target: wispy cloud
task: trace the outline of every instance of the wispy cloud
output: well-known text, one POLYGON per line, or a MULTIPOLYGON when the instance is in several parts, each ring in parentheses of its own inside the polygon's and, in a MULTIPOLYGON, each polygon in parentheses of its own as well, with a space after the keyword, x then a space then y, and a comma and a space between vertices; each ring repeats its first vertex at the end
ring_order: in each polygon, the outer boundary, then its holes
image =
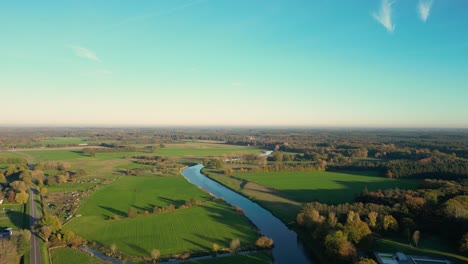
POLYGON ((418 12, 420 17, 423 22, 426 22, 430 14, 430 12, 433 2, 432 0, 419 0, 418 8, 418 12))
POLYGON ((374 12, 372 15, 374 19, 375 19, 382 25, 386 28, 388 32, 393 32, 395 28, 395 26, 392 22, 392 9, 393 1, 386 0, 382 0, 380 9, 378 12, 374 12))
POLYGON ((91 51, 83 47, 72 45, 68 46, 74 51, 75 55, 81 57, 91 60, 100 62, 101 61, 94 52, 91 51))

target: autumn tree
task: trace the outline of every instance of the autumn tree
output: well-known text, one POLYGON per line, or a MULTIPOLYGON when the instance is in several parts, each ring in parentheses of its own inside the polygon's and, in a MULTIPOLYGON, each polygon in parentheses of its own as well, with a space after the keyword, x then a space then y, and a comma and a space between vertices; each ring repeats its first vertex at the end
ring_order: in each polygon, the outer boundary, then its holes
POLYGON ((64 235, 64 239, 66 243, 71 243, 75 236, 74 232, 73 232, 69 230, 67 231, 66 231, 64 235))
POLYGON ((421 231, 418 230, 414 231, 412 238, 413 242, 414 242, 416 247, 417 247, 420 239, 420 232, 421 231))
POLYGON ((377 221, 378 213, 373 211, 372 211, 368 213, 368 216, 367 221, 370 228, 375 229, 377 226, 377 221))
POLYGON ((17 263, 19 262, 16 245, 13 240, 9 239, 0 239, 0 264, 4 264, 17 263))
POLYGON ((40 233, 43 239, 47 242, 48 242, 48 240, 52 233, 52 228, 49 226, 42 226, 40 230, 40 233))
POLYGON ((112 254, 114 254, 117 248, 117 246, 114 242, 113 244, 111 244, 110 248, 112 252, 112 254))
POLYGON ((233 239, 230 243, 230 250, 233 252, 237 253, 240 248, 240 243, 239 239, 233 239))
POLYGON ((377 264, 374 260, 366 258, 362 258, 357 262, 355 263, 357 264, 377 264))
POLYGON ((352 243, 348 241, 347 236, 341 231, 337 231, 326 235, 324 244, 326 253, 331 257, 340 259, 344 261, 352 262, 356 256, 356 250, 352 243))
POLYGON ((262 248, 271 248, 273 245, 273 239, 269 238, 265 236, 261 236, 263 237, 258 238, 255 244, 256 244, 257 247, 262 248))
POLYGON ((20 191, 22 192, 17 193, 15 199, 15 201, 19 204, 26 204, 28 200, 29 196, 25 191, 20 191))
POLYGON ((153 261, 153 263, 157 263, 156 262, 158 259, 160 255, 160 250, 156 249, 152 249, 151 253, 151 257, 153 261))
POLYGON ((459 245, 459 250, 463 255, 468 256, 468 233, 465 233, 461 239, 459 245))
POLYGON ((214 256, 216 256, 219 249, 220 248, 218 244, 217 243, 213 243, 212 246, 212 252, 214 256))
POLYGON ((387 215, 383 218, 383 224, 382 222, 383 227, 383 230, 388 231, 397 231, 399 227, 398 224, 397 220, 391 215, 387 215))
POLYGON ((131 207, 128 209, 128 216, 129 218, 133 218, 137 216, 137 213, 135 209, 131 207))

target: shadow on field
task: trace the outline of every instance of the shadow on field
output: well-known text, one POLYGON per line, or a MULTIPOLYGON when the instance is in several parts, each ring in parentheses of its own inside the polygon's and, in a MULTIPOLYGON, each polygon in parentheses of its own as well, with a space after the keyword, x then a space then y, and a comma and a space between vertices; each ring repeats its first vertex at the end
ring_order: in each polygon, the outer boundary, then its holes
MULTIPOLYGON (((333 188, 301 189, 278 190, 275 194, 287 199, 305 203, 315 201, 323 203, 336 204, 350 202, 348 203, 354 202, 357 195, 358 195, 366 188, 370 191, 382 190, 395 188, 404 189, 412 189, 418 186, 418 181, 391 180, 379 176, 379 181, 370 182, 366 181, 348 181, 336 180, 333 182, 340 186, 337 188, 333 188)), ((261 190, 256 190, 261 192, 261 190)))
POLYGON ((110 216, 117 215, 123 217, 127 217, 127 213, 121 211, 116 209, 104 206, 98 206, 101 207, 103 209, 104 209, 112 213, 114 215, 108 216, 110 215, 102 215, 107 218, 108 217, 112 217, 110 216))
MULTIPOLYGON (((11 210, 7 210, 5 214, 17 229, 22 229, 26 228, 27 225, 29 225, 29 222, 24 223, 26 222, 23 221, 29 221, 31 217, 30 214, 26 213, 24 213, 24 215, 22 211, 11 210)), ((7 227, 12 227, 10 226, 9 226, 7 227)))
POLYGON ((84 154, 82 150, 71 150, 70 152, 77 154, 84 157, 90 157, 89 155, 85 154, 84 154))
POLYGON ((176 200, 169 198, 159 196, 158 199, 165 202, 169 204, 172 204, 177 207, 183 204, 185 204, 185 200, 176 200))
POLYGON ((138 252, 142 254, 143 255, 148 256, 151 254, 148 251, 141 247, 137 245, 129 243, 125 243, 127 246, 138 252))

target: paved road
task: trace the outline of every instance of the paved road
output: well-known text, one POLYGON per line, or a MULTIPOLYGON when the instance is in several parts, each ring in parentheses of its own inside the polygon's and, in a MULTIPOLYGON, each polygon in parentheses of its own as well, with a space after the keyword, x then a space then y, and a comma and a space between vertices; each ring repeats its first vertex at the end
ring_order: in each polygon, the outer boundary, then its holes
MULTIPOLYGON (((32 233, 31 240, 30 259, 30 263, 33 264, 41 264, 41 254, 40 245, 39 241, 40 239, 36 233, 32 233)), ((34 226, 35 222, 39 219, 39 215, 35 201, 35 196, 33 187, 32 186, 29 190, 30 215, 30 222, 31 228, 34 226)))

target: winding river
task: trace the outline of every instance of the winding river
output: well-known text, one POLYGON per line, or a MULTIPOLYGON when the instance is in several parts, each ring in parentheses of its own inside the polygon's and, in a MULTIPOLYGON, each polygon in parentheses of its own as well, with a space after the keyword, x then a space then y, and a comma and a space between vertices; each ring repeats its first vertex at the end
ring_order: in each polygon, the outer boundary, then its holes
POLYGON ((245 197, 210 179, 201 173, 202 165, 195 165, 183 170, 182 174, 189 182, 201 188, 219 198, 223 197, 225 201, 231 205, 236 205, 243 209, 245 216, 249 219, 258 227, 262 234, 273 239, 274 243, 273 256, 275 263, 293 263, 297 264, 304 263, 312 263, 312 261, 306 254, 301 243, 299 241, 297 235, 294 231, 289 229, 286 225, 268 211, 245 197))

